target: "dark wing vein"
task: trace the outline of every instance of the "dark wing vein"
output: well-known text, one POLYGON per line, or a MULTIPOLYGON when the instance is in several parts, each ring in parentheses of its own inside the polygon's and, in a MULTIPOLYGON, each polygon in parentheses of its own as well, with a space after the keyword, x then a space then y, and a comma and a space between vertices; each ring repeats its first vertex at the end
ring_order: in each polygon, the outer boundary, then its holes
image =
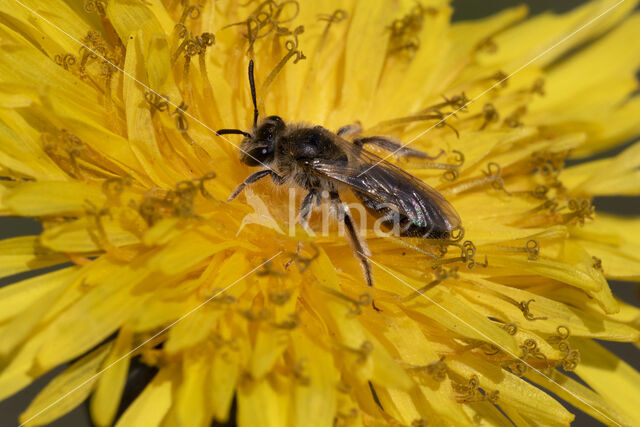
POLYGON ((453 207, 442 195, 422 181, 383 159, 335 135, 334 141, 347 156, 347 160, 337 160, 315 159, 308 164, 315 173, 333 180, 350 186, 353 190, 379 202, 407 217, 415 224, 421 226, 438 225, 449 231, 459 228, 461 224, 460 218, 453 207))

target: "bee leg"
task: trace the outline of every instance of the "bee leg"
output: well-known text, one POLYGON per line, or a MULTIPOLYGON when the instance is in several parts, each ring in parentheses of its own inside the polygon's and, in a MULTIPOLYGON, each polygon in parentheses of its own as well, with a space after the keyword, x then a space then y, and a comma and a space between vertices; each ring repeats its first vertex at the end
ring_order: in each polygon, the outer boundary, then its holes
POLYGON ((247 177, 231 194, 226 201, 231 201, 237 197, 244 189, 248 185, 253 183, 267 176, 271 176, 274 182, 279 185, 284 181, 284 178, 279 175, 271 169, 266 169, 254 173, 247 177))
POLYGON ((386 151, 391 152, 398 157, 414 157, 423 159, 434 160, 446 153, 442 150, 435 156, 430 156, 420 151, 412 149, 402 145, 401 143, 394 141, 388 137, 380 136, 372 136, 355 139, 353 142, 362 148, 365 144, 372 144, 386 151))
MULTIPOLYGON (((356 257, 360 262, 361 268, 365 277, 366 284, 372 288, 374 285, 371 264, 368 258, 370 256, 370 252, 365 240, 360 237, 355 226, 352 218, 348 210, 344 206, 337 193, 331 193, 330 195, 332 202, 336 205, 340 219, 344 222, 347 233, 347 239, 354 252, 356 257)), ((376 306, 374 301, 372 301, 372 307, 377 311, 381 311, 376 306)))
POLYGON ((343 126, 338 129, 337 134, 338 136, 342 136, 354 134, 358 134, 362 132, 362 126, 361 124, 358 120, 357 122, 347 125, 343 126))
POLYGON ((318 198, 318 194, 314 189, 306 195, 301 204, 299 215, 299 220, 302 227, 306 230, 308 227, 308 222, 313 206, 313 201, 314 197, 318 198))

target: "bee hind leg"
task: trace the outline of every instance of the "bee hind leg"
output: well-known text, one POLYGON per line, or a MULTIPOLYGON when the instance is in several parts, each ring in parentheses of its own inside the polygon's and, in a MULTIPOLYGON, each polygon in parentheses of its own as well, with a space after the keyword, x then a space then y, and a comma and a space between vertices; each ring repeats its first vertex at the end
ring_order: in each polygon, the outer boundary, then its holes
POLYGON ((371 136, 369 137, 358 138, 353 141, 356 145, 362 147, 366 144, 374 145, 386 151, 388 151, 398 157, 412 157, 430 160, 435 160, 441 156, 446 152, 442 149, 436 156, 430 156, 420 151, 409 148, 394 140, 389 137, 381 136, 371 136))

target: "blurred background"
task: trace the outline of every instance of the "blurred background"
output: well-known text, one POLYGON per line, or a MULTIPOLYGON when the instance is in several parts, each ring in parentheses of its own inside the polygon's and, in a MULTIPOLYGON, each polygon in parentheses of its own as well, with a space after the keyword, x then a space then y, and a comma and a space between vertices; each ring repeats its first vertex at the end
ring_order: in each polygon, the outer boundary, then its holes
MULTIPOLYGON (((583 0, 533 0, 521 1, 499 0, 453 0, 452 4, 455 10, 453 17, 454 21, 482 18, 508 7, 512 7, 523 3, 529 6, 531 16, 549 10, 561 13, 587 2, 583 0)), ((0 426, 16 426, 18 417, 41 388, 65 367, 60 367, 37 381, 25 390, 0 403, 0 426)), ((640 216, 640 197, 607 197, 594 200, 597 211, 628 215, 640 216)), ((0 239, 30 234, 38 234, 41 230, 40 224, 31 219, 15 218, 0 218, 0 239)), ((50 425, 57 427, 91 427, 87 405, 82 405, 73 411, 50 425)), ((640 351, 630 343, 603 343, 603 344, 640 371, 640 351)), ((635 305, 640 307, 640 287, 636 283, 612 282, 612 289, 615 295, 635 305)), ((568 409, 576 414, 575 426, 598 426, 602 424, 581 413, 569 405, 568 409)), ((30 274, 22 274, 12 277, 10 281, 6 279, 0 279, 0 288, 12 282, 27 278, 30 274)), ((142 386, 154 372, 148 371, 137 372, 142 386)), ((628 141, 628 143, 616 149, 600 155, 608 157, 616 154, 635 141, 628 141)), ((569 165, 579 163, 572 160, 569 165)))

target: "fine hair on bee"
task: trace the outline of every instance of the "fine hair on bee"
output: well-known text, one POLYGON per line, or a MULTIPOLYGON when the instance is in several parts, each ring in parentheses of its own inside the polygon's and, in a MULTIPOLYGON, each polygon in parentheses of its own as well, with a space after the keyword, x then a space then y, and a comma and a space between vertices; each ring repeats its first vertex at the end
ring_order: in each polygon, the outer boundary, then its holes
POLYGON ((454 232, 461 229, 461 220, 453 207, 442 195, 419 179, 365 149, 368 144, 397 155, 431 159, 425 153, 408 148, 388 136, 361 136, 362 129, 359 123, 344 126, 333 132, 321 126, 286 122, 275 114, 259 120, 259 112, 257 107, 253 59, 249 63, 248 74, 253 106, 253 124, 249 132, 239 129, 219 129, 217 135, 235 134, 244 136, 240 148, 240 161, 249 166, 262 168, 247 177, 229 196, 228 201, 233 200, 249 185, 269 176, 275 185, 291 185, 303 189, 306 193, 299 210, 299 222, 306 228, 313 206, 324 201, 334 206, 339 220, 344 224, 347 239, 360 264, 367 286, 374 286, 369 251, 365 240, 359 234, 348 208, 344 204, 340 195, 342 191, 350 190, 370 214, 382 221, 384 226, 397 229, 400 237, 416 237, 426 239, 450 239, 454 232))

